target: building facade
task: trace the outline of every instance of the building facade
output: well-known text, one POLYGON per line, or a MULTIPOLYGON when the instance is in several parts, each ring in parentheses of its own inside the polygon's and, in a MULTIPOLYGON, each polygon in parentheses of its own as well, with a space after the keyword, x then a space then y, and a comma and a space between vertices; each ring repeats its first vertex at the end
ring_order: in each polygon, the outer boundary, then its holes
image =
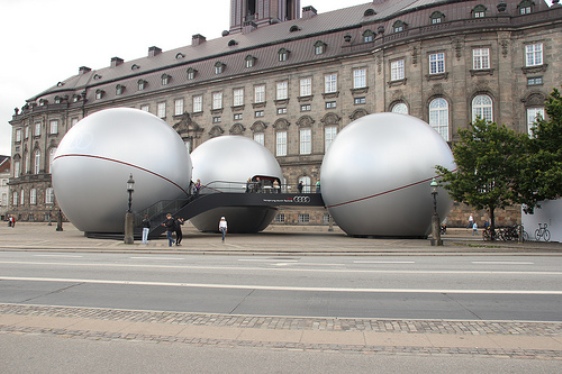
MULTIPOLYGON (((368 114, 387 111, 406 113, 426 121, 450 143, 457 139, 457 131, 468 126, 477 116, 500 123, 522 132, 528 132, 538 114, 544 117, 544 99, 562 83, 562 7, 557 0, 549 7, 544 1, 516 0, 439 1, 435 0, 376 0, 360 5, 320 14, 311 6, 300 9, 300 0, 231 0, 230 29, 220 38, 209 40, 200 34, 193 35, 192 44, 169 51, 150 46, 147 56, 129 62, 114 56, 107 67, 95 70, 82 66, 79 72, 29 100, 12 118, 12 174, 10 180, 10 210, 24 220, 46 220, 57 206, 51 183, 50 166, 57 146, 66 132, 83 117, 105 108, 128 107, 149 111, 174 127, 190 151, 210 138, 223 135, 239 135, 249 137, 262 144, 274 154, 282 167, 286 188, 304 182, 306 191, 314 191, 324 154, 339 131, 354 120, 368 114)), ((327 214, 324 210, 313 211, 283 210, 275 221, 290 223, 327 223, 327 214)), ((456 207, 449 220, 449 226, 463 220, 462 207, 456 207)), ((519 213, 515 209, 505 216, 506 223, 519 213)))

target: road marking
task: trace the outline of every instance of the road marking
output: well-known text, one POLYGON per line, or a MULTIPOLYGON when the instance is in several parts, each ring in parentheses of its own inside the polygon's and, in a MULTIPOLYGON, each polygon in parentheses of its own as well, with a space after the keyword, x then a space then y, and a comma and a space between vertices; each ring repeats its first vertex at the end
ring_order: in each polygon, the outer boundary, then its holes
POLYGON ((32 255, 35 257, 53 257, 70 258, 81 258, 84 256, 76 255, 32 255))
POLYGON ((415 264, 415 261, 353 261, 354 264, 415 264))
POLYGON ((387 270, 371 269, 334 269, 336 268, 325 269, 311 268, 279 267, 259 268, 261 267, 211 266, 185 265, 168 265, 146 264, 117 264, 113 263, 109 264, 83 263, 45 262, 0 261, 0 264, 11 265, 52 266, 85 267, 129 268, 152 268, 156 269, 160 268, 177 269, 210 270, 255 271, 266 271, 324 273, 376 274, 389 274, 394 275, 398 274, 417 275, 518 275, 561 276, 562 272, 557 272, 547 271, 543 272, 537 271, 504 271, 482 270, 465 271, 445 270, 403 270, 391 269, 387 270))
POLYGON ((473 261, 472 264, 494 265, 534 265, 534 262, 503 262, 485 261, 473 261))
POLYGON ((423 293, 427 294, 431 293, 448 294, 499 294, 522 295, 562 295, 562 291, 518 290, 466 290, 444 289, 395 289, 373 288, 341 288, 319 287, 301 287, 279 286, 249 285, 217 284, 195 283, 171 282, 124 281, 116 280, 80 279, 72 278, 45 278, 23 277, 0 277, 0 281, 20 281, 37 282, 102 284, 119 285, 154 286, 171 287, 184 287, 195 288, 218 289, 256 290, 273 291, 321 292, 372 293, 423 293))
POLYGON ((146 256, 148 257, 128 257, 131 259, 139 259, 164 260, 185 260, 185 258, 175 257, 150 257, 146 256))

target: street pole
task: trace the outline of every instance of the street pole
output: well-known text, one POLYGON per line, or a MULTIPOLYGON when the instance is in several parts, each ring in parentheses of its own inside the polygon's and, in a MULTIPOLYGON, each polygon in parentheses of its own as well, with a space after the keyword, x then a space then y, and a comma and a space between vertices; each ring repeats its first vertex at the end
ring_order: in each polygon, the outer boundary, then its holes
POLYGON ((441 238, 440 229, 440 220, 439 216, 437 212, 437 198, 438 190, 437 192, 438 184, 434 177, 430 185, 432 189, 433 201, 433 205, 432 228, 432 235, 431 246, 443 246, 443 242, 441 238))
POLYGON ((128 182, 127 180, 128 203, 128 207, 127 211, 125 215, 124 238, 124 244, 134 244, 134 215, 131 209, 132 205, 132 195, 134 191, 134 181, 131 173, 128 182))

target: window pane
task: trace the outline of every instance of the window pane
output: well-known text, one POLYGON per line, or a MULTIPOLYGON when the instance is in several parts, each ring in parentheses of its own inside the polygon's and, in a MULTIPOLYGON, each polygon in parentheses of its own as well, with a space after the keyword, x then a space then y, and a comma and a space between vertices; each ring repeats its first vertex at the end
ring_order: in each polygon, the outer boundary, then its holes
POLYGON ((337 127, 335 126, 327 126, 329 127, 325 127, 324 131, 325 135, 325 152, 329 149, 335 138, 337 134, 337 127))
POLYGON ((487 95, 478 95, 473 99, 472 104, 472 121, 475 121, 478 117, 485 120, 489 121, 493 121, 493 116, 492 109, 493 105, 491 97, 487 95))
POLYGON ((302 78, 300 81, 300 96, 309 96, 312 94, 311 91, 311 78, 302 78))
POLYGON ((311 154, 311 129, 309 128, 302 128, 304 129, 300 129, 300 154, 311 154))
POLYGON ((254 91, 255 89, 255 96, 254 100, 256 104, 257 103, 265 102, 265 85, 257 85, 259 86, 255 86, 254 91))
POLYGON ((366 69, 362 68, 363 69, 355 69, 353 72, 353 81, 354 87, 355 89, 362 88, 366 87, 366 69))
POLYGON ((285 131, 278 131, 276 134, 276 156, 286 156, 287 154, 287 132, 285 131))
POLYGON ((404 61, 402 58, 401 60, 393 61, 391 64, 391 80, 393 81, 400 80, 404 79, 405 75, 404 68, 404 61))
POLYGON ((329 74, 325 76, 325 93, 332 93, 337 91, 337 74, 329 74))
POLYGON ((446 100, 441 98, 433 100, 430 104, 429 109, 429 125, 433 128, 447 141, 449 140, 448 109, 448 104, 446 100))

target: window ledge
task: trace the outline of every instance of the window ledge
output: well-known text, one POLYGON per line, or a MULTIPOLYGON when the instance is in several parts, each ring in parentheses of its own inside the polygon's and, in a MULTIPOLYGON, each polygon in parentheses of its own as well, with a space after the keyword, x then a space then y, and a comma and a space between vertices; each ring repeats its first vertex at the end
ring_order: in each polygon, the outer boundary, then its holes
POLYGON ((429 81, 436 80, 440 80, 444 79, 447 80, 448 76, 448 72, 444 72, 446 73, 430 74, 426 75, 426 79, 429 81))
POLYGON ((322 95, 324 99, 331 99, 339 97, 339 91, 335 91, 337 92, 327 93, 323 93, 322 95))
POLYGON ((286 99, 278 100, 274 100, 275 105, 279 106, 286 105, 289 103, 289 99, 288 98, 286 99))
POLYGON ((309 95, 307 96, 301 96, 297 97, 299 103, 300 102, 307 102, 312 101, 314 96, 313 95, 309 95))
POLYGON ((357 88, 353 88, 350 90, 353 95, 359 94, 363 94, 368 93, 369 89, 369 87, 367 86, 365 87, 357 88))
POLYGON ((549 64, 545 64, 541 65, 528 67, 523 67, 521 68, 524 74, 532 74, 542 72, 546 72, 548 65, 549 64))
POLYGON ((262 102, 254 103, 252 104, 254 109, 261 108, 265 108, 266 106, 266 101, 262 102))
POLYGON ((471 69, 470 72, 471 76, 476 76, 489 75, 493 75, 494 71, 494 69, 471 69))
POLYGON ((394 87, 404 85, 406 84, 407 80, 405 77, 404 79, 396 80, 391 81, 387 82, 388 87, 394 87))

